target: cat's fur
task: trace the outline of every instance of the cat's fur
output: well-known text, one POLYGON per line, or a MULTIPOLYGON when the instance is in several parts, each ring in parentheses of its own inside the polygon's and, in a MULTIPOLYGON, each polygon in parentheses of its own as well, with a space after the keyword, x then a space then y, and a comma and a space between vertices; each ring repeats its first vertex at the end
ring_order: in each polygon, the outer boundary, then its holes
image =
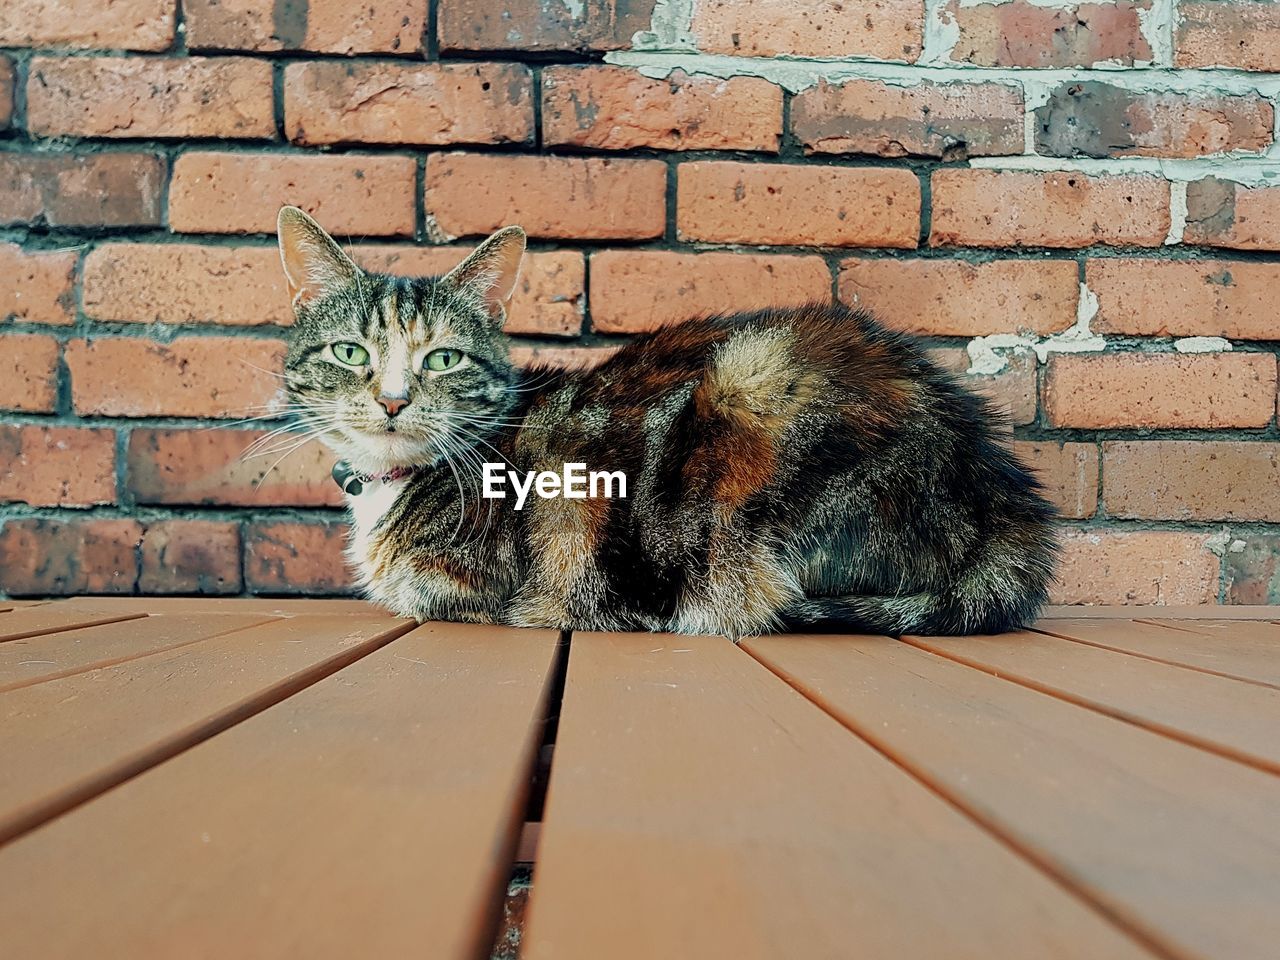
POLYGON ((647 629, 740 636, 769 631, 821 627, 894 633, 996 633, 1028 622, 1043 604, 1054 561, 1053 511, 1007 446, 993 411, 929 361, 911 339, 882 329, 866 313, 824 303, 693 320, 637 338, 594 370, 569 372, 512 367, 501 328, 525 246, 519 228, 500 230, 444 279, 406 279, 363 272, 305 213, 287 207, 280 216, 281 249, 297 315, 285 368, 289 393, 304 419, 356 470, 372 475, 410 464, 421 469, 406 478, 373 482, 354 498, 350 558, 369 597, 404 616, 588 629, 647 629), (480 499, 481 460, 561 472, 565 461, 627 474, 627 499, 530 499, 519 513, 512 500, 480 499), (363 344, 373 356, 367 370, 345 370, 324 352, 336 341, 363 344), (441 374, 422 370, 425 352, 442 347, 461 349, 468 360, 441 374), (393 420, 378 403, 380 393, 409 399, 393 420))

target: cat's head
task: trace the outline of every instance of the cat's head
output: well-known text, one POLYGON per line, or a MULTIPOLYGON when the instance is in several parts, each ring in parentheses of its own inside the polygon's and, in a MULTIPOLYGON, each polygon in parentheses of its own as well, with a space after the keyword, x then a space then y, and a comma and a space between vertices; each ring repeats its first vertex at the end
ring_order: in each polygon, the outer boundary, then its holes
POLYGON ((492 235, 447 276, 433 278, 404 278, 373 273, 360 269, 313 219, 296 207, 284 207, 278 217, 279 246, 295 316, 285 366, 287 393, 302 426, 320 437, 356 470, 379 473, 396 467, 431 465, 488 435, 513 407, 517 372, 511 365, 502 328, 525 248, 525 233, 518 227, 507 227, 492 235))

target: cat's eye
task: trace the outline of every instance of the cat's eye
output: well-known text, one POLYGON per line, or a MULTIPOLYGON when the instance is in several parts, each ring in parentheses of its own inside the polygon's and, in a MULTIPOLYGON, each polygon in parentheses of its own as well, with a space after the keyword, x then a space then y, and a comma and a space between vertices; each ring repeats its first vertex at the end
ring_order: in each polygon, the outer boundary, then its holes
POLYGON ((331 350, 335 358, 341 363, 347 366, 358 367, 366 365, 369 360, 369 354, 367 350, 358 344, 346 342, 332 344, 331 350))
POLYGON ((463 356, 462 352, 454 349, 442 348, 431 352, 425 357, 424 365, 427 370, 438 372, 448 370, 458 365, 463 356))

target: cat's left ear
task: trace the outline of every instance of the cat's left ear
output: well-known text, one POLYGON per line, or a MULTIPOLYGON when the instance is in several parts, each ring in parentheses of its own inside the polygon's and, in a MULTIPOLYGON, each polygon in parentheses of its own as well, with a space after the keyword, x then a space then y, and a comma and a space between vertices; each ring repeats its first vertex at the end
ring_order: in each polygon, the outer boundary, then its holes
POLYGON ((514 291, 526 245, 526 234, 519 226, 507 226, 494 233, 460 264, 444 278, 458 290, 468 292, 479 298, 489 316, 500 326, 505 320, 507 308, 514 291))

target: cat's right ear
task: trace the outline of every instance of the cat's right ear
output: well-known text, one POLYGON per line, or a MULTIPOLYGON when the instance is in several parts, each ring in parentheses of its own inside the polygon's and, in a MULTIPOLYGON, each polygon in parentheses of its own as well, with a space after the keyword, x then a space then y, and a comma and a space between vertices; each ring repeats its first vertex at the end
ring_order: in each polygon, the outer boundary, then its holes
POLYGON ((358 277, 360 270, 315 220, 297 207, 284 206, 278 214, 278 240, 290 298, 294 308, 346 287, 358 277))

